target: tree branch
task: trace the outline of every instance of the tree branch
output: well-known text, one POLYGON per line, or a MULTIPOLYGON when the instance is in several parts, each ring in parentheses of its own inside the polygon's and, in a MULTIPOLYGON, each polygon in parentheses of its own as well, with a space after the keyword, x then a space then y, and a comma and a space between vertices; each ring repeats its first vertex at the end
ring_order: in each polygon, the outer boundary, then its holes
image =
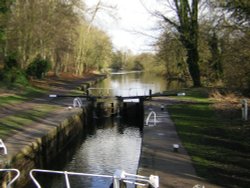
POLYGON ((165 16, 161 13, 160 12, 156 12, 156 15, 160 17, 166 22, 174 27, 175 27, 178 31, 180 26, 176 23, 165 16))

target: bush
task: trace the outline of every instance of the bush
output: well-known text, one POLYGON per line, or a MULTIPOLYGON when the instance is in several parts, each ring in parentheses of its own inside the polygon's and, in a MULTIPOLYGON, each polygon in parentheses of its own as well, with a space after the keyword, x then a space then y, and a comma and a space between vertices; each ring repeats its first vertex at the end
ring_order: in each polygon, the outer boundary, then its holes
POLYGON ((27 75, 29 76, 33 76, 39 79, 43 78, 46 73, 47 73, 50 68, 50 62, 48 60, 44 59, 39 56, 28 66, 28 67, 26 71, 27 75))
POLYGON ((227 87, 231 89, 237 90, 244 93, 245 92, 249 93, 250 89, 250 53, 249 55, 250 47, 250 31, 249 34, 235 41, 226 48, 224 55, 224 62, 223 66, 224 74, 224 81, 227 87))
POLYGON ((4 63, 4 68, 0 70, 0 80, 4 85, 8 86, 12 86, 16 84, 21 85, 27 85, 29 84, 27 79, 26 76, 25 72, 22 69, 21 71, 20 65, 19 65, 15 54, 14 56, 13 54, 6 57, 5 56, 4 63))
POLYGON ((12 69, 2 70, 0 72, 0 81, 1 81, 6 85, 18 84, 23 85, 28 85, 29 83, 26 77, 26 76, 25 72, 20 69, 16 68, 10 68, 12 69))
POLYGON ((6 57, 5 56, 4 63, 4 69, 7 70, 14 68, 20 68, 20 67, 16 58, 16 55, 12 55, 14 54, 10 55, 6 57))

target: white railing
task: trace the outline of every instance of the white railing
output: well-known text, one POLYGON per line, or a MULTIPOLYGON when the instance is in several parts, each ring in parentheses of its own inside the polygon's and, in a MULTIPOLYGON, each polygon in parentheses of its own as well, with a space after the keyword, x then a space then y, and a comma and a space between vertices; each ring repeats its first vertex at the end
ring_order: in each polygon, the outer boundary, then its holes
POLYGON ((2 140, 1 138, 0 140, 0 148, 3 148, 5 156, 6 154, 7 156, 7 149, 3 141, 2 140))
POLYGON ((156 116, 157 118, 156 113, 157 112, 151 111, 148 115, 146 119, 146 124, 148 127, 150 119, 153 114, 153 125, 155 126, 157 121, 156 116))
POLYGON ((248 119, 248 103, 247 99, 243 99, 241 100, 242 108, 242 120, 247 121, 248 119))
POLYGON ((7 188, 11 188, 11 185, 17 180, 20 175, 20 171, 16 169, 0 169, 0 172, 15 172, 16 174, 12 180, 7 184, 7 188))
POLYGON ((99 96, 110 96, 112 94, 112 90, 115 90, 111 88, 88 88, 88 91, 89 95, 93 94, 99 96))
POLYGON ((121 170, 116 170, 115 174, 114 175, 114 183, 113 188, 120 188, 120 182, 128 183, 136 185, 144 186, 148 186, 149 185, 153 186, 153 188, 159 188, 159 176, 150 175, 149 177, 132 174, 126 173, 125 171, 121 170))
POLYGON ((71 188, 69 180, 69 175, 79 176, 98 177, 107 178, 111 178, 113 181, 113 188, 120 188, 121 182, 128 183, 136 185, 147 186, 148 184, 152 186, 154 187, 152 188, 158 188, 159 186, 159 178, 158 176, 154 176, 152 175, 148 177, 137 175, 126 173, 127 172, 121 170, 117 170, 113 176, 107 175, 90 174, 84 173, 80 173, 64 171, 43 170, 41 170, 43 169, 34 169, 30 171, 30 176, 37 188, 41 188, 41 186, 33 174, 34 173, 43 173, 56 174, 60 174, 64 175, 65 182, 66 184, 66 188, 71 188))
POLYGON ((127 88, 129 89, 118 90, 121 92, 120 96, 125 96, 123 97, 129 96, 127 97, 132 96, 148 96, 149 94, 149 90, 145 90, 144 88, 127 88))
POLYGON ((83 105, 82 101, 79 97, 75 97, 77 98, 74 98, 73 103, 73 107, 75 108, 79 107, 79 108, 83 107, 83 105))
POLYGON ((102 96, 114 96, 112 97, 119 96, 125 97, 136 96, 149 96, 149 90, 145 90, 144 88, 130 88, 126 89, 108 88, 88 88, 89 95, 102 96))
POLYGON ((90 174, 84 173, 80 173, 64 171, 60 171, 46 170, 38 169, 34 169, 29 172, 31 173, 29 173, 32 180, 35 184, 37 188, 41 188, 41 186, 34 176, 33 173, 36 172, 44 173, 55 174, 63 174, 65 179, 66 187, 68 188, 72 187, 70 185, 69 179, 69 175, 82 176, 88 176, 99 177, 108 178, 112 178, 112 176, 104 175, 90 174))

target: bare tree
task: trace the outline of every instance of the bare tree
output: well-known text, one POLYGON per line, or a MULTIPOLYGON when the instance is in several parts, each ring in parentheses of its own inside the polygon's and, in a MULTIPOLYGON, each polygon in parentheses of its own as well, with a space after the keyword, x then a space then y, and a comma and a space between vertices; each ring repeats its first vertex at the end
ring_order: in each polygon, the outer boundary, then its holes
POLYGON ((165 23, 169 25, 177 31, 179 40, 185 48, 187 53, 187 57, 186 61, 193 83, 193 87, 197 87, 201 86, 200 71, 199 65, 198 40, 198 32, 199 34, 198 27, 198 5, 201 0, 161 0, 160 2, 169 9, 175 12, 177 19, 169 15, 169 12, 162 10, 154 12, 154 15, 162 19, 165 23))

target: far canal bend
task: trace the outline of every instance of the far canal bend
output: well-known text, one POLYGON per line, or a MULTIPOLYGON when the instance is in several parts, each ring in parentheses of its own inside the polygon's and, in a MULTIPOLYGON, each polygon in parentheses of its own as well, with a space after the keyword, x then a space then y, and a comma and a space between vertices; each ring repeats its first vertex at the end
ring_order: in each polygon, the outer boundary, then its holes
MULTIPOLYGON (((122 169, 129 173, 136 174, 137 171, 140 154, 142 138, 142 133, 143 121, 136 119, 125 119, 122 117, 114 117, 112 118, 105 118, 93 119, 93 123, 87 126, 86 131, 76 140, 74 145, 71 144, 61 155, 46 168, 49 169, 73 172, 79 172, 95 174, 113 175, 116 169, 122 169)), ((148 92, 150 88, 153 93, 160 92, 164 90, 169 89, 164 78, 158 77, 150 74, 139 72, 132 72, 128 73, 120 73, 113 74, 105 80, 95 86, 95 87, 108 88, 113 88, 115 93, 124 89, 127 93, 127 89, 131 88, 144 89, 148 92)), ((70 177, 71 187, 78 188, 78 187, 99 188, 108 187, 112 183, 112 179, 100 178, 70 177)), ((43 187, 50 188, 60 188, 64 187, 64 178, 49 175, 43 178, 43 187)), ((174 85, 174 89, 181 87, 178 85, 174 85)), ((135 187, 130 185, 127 187, 135 187)))

